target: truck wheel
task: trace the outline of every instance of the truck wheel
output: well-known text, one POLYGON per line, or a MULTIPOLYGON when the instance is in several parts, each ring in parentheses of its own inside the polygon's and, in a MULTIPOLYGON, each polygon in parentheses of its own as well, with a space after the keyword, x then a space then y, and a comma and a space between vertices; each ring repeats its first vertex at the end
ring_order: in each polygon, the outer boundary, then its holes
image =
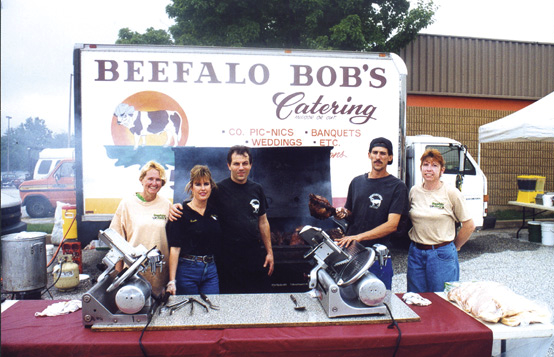
POLYGON ((30 198, 26 204, 26 210, 29 216, 33 218, 41 218, 49 216, 52 209, 49 202, 42 198, 36 197, 34 198, 30 198))

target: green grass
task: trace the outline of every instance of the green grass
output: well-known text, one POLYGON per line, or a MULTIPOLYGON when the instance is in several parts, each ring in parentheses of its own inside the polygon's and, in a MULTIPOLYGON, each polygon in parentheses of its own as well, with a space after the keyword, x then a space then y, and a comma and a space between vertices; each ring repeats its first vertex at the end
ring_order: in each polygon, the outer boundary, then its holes
POLYGON ((28 223, 27 226, 27 231, 30 232, 43 232, 49 234, 51 234, 53 229, 54 223, 28 223))

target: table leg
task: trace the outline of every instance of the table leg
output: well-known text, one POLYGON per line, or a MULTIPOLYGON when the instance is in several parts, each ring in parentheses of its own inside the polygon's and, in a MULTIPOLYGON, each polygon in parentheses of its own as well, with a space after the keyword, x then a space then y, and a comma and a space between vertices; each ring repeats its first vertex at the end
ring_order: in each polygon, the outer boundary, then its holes
POLYGON ((516 234, 516 239, 519 239, 519 232, 525 227, 526 221, 525 211, 525 207, 522 207, 522 224, 518 230, 516 234))

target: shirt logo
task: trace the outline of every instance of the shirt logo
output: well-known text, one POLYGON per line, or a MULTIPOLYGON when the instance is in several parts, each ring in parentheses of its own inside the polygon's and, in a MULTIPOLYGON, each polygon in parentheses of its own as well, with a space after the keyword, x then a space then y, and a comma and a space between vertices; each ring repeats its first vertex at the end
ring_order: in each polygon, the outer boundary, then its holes
POLYGON ((441 209, 441 210, 445 208, 444 205, 444 203, 438 202, 432 202, 430 206, 430 208, 434 208, 441 209))
POLYGON ((213 214, 212 213, 211 218, 216 221, 218 220, 217 215, 213 214))
POLYGON ((253 199, 250 201, 250 205, 251 205, 253 209, 253 213, 258 214, 260 206, 260 204, 259 200, 255 199, 253 199))
POLYGON ((162 220, 166 220, 166 215, 164 214, 153 214, 153 217, 151 217, 155 220, 159 220, 158 219, 162 220))
POLYGON ((370 204, 369 207, 373 209, 378 209, 380 206, 383 199, 383 198, 380 194, 376 193, 369 195, 370 204))

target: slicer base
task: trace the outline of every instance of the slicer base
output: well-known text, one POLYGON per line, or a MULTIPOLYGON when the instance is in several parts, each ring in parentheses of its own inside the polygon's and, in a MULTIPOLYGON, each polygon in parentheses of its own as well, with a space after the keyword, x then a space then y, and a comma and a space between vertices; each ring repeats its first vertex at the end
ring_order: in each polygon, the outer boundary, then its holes
POLYGON ((83 322, 85 326, 93 326, 96 324, 121 325, 146 325, 148 318, 148 313, 152 303, 151 297, 140 312, 133 314, 125 314, 118 310, 115 301, 115 297, 117 290, 110 293, 105 292, 106 288, 114 281, 113 277, 107 276, 104 280, 99 282, 83 295, 82 300, 82 310, 83 322))
POLYGON ((349 316, 372 315, 379 314, 383 315, 387 314, 387 309, 384 303, 388 301, 390 302, 391 293, 390 289, 386 291, 386 295, 382 297, 382 302, 374 306, 367 306, 355 298, 349 299, 344 297, 341 293, 340 288, 328 274, 327 272, 322 269, 318 273, 318 280, 317 291, 320 293, 318 297, 323 308, 327 315, 331 318, 336 317, 349 316))

